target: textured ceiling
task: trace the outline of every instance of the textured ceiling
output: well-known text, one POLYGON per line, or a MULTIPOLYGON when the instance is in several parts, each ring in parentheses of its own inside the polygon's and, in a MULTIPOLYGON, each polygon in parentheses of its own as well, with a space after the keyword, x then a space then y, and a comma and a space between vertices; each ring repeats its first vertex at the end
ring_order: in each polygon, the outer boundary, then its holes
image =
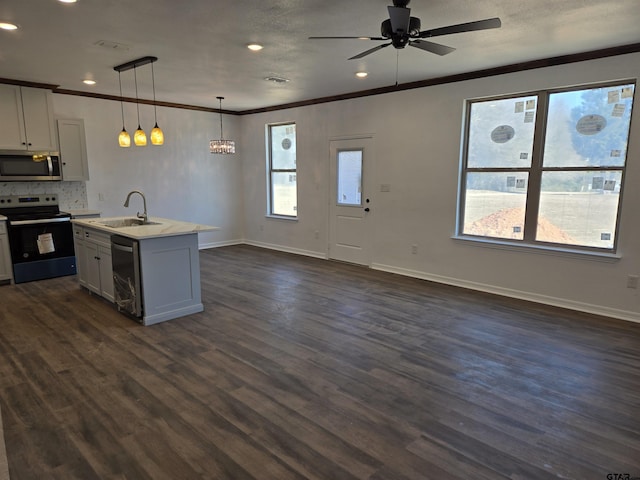
MULTIPOLYGON (((412 16, 421 18, 422 30, 499 16, 503 22, 500 29, 443 36, 433 40, 458 49, 444 58, 412 47, 397 51, 391 46, 359 60, 346 59, 381 42, 354 40, 308 40, 309 36, 353 35, 378 36, 381 22, 389 17, 386 8, 392 0, 240 0, 228 1, 192 0, 181 2, 173 0, 79 0, 74 4, 64 4, 54 0, 1 0, 0 20, 19 24, 18 32, 0 31, 0 77, 23 81, 54 84, 63 89, 118 95, 118 76, 113 66, 147 55, 159 57, 154 66, 157 99, 161 101, 217 108, 216 96, 224 96, 223 109, 239 111, 261 108, 394 85, 416 81, 562 55, 578 53, 640 42, 640 5, 638 0, 603 1, 599 0, 415 0, 410 3, 412 16), (106 48, 95 44, 101 40, 126 45, 123 49, 106 48), (288 83, 276 84, 263 79, 273 75, 290 79, 288 83), (264 45, 264 50, 252 53, 245 46, 254 41, 264 45), (354 74, 360 69, 369 72, 367 79, 357 79, 354 74), (88 76, 98 81, 91 88, 81 82, 88 76)), ((149 66, 137 69, 140 98, 151 99, 151 71, 149 66)), ((123 96, 134 96, 133 71, 122 72, 123 96)))

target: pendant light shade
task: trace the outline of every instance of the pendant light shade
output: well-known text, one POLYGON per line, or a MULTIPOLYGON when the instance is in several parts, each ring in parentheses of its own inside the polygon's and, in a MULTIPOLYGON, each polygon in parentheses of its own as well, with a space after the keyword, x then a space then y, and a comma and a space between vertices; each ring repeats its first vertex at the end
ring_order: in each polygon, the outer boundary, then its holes
POLYGON ((223 140, 222 115, 221 101, 225 98, 220 96, 216 98, 219 100, 220 110, 220 130, 221 132, 219 140, 210 140, 210 154, 235 154, 235 142, 231 140, 223 140))
POLYGON ((128 132, 124 129, 120 132, 118 139, 120 148, 121 147, 130 147, 131 145, 131 138, 128 132))
POLYGON ((157 112, 155 92, 155 78, 154 74, 153 63, 151 63, 152 77, 153 98, 154 104, 154 116, 155 124, 150 134, 151 142, 154 145, 163 145, 164 141, 164 136, 163 132, 158 125, 157 120, 157 112))
POLYGON ((119 146, 122 147, 130 147, 131 143, 131 139, 129 134, 126 130, 124 124, 124 116, 122 96, 121 76, 119 71, 119 78, 120 98, 121 108, 122 120, 123 126, 118 138, 119 146))
POLYGON ((162 130, 158 127, 157 123, 156 123, 150 134, 151 142, 154 145, 163 145, 164 141, 164 135, 162 130))
POLYGON ((134 142, 136 146, 146 146, 147 144, 147 138, 145 132, 138 125, 138 129, 135 131, 134 136, 134 142))

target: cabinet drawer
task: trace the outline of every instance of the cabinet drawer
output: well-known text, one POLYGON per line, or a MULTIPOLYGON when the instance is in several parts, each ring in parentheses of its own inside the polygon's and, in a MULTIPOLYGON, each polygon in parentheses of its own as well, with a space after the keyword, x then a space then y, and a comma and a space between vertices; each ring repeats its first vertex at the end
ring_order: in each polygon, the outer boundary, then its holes
POLYGON ((6 234, 7 232, 6 226, 6 222, 4 221, 0 221, 0 234, 6 234))
POLYGON ((75 225, 73 227, 73 231, 74 239, 82 240, 84 237, 84 230, 82 227, 75 225))
POLYGON ((109 234, 101 232, 96 230, 84 228, 84 240, 91 241, 98 244, 102 244, 110 247, 111 242, 109 234))

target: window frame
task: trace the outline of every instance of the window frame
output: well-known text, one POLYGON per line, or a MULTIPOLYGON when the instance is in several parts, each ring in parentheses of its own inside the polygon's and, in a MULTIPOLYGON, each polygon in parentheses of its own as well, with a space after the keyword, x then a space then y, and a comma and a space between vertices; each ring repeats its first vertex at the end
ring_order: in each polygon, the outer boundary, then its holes
POLYGON ((294 220, 298 220, 297 199, 298 188, 297 177, 297 126, 295 121, 290 121, 286 122, 272 123, 266 125, 267 133, 267 196, 267 216, 277 218, 294 220), (279 127, 288 126, 290 125, 295 127, 296 141, 296 167, 292 169, 281 169, 273 168, 273 148, 272 127, 279 127), (278 213, 274 213, 274 201, 273 176, 278 173, 287 173, 296 177, 296 215, 289 215, 278 213))
POLYGON ((636 79, 625 79, 606 82, 602 82, 559 88, 546 89, 469 99, 465 101, 465 114, 459 176, 457 217, 455 238, 499 245, 511 245, 516 247, 538 247, 546 250, 611 255, 617 254, 629 146, 631 140, 632 112, 627 133, 627 144, 624 166, 612 166, 544 167, 544 153, 547 122, 550 96, 557 93, 603 88, 610 88, 630 84, 634 84, 633 104, 635 104, 637 85, 636 79), (536 240, 542 185, 542 177, 544 172, 579 172, 582 171, 620 172, 621 177, 613 244, 612 248, 560 243, 536 240), (535 95, 536 104, 531 163, 529 167, 468 167, 470 130, 471 126, 471 109, 474 103, 480 103, 495 100, 507 100, 535 95), (523 239, 515 239, 494 237, 464 233, 465 210, 467 195, 467 174, 476 172, 519 173, 528 173, 523 239))

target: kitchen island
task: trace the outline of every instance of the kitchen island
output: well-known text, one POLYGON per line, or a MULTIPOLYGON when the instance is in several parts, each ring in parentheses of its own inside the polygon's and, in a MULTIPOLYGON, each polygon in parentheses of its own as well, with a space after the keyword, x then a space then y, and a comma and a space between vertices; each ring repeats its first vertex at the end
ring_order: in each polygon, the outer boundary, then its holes
MULTIPOLYGON (((156 217, 150 218, 145 224, 135 217, 114 217, 107 218, 73 219, 74 239, 80 285, 114 303, 122 311, 129 314, 144 325, 150 325, 202 311, 198 241, 198 232, 217 231, 217 227, 156 217), (129 285, 130 295, 139 298, 141 311, 127 312, 132 299, 125 298, 114 289, 114 275, 112 262, 111 239, 113 235, 128 238, 136 244, 137 254, 136 266, 140 287, 135 288, 135 282, 124 279, 125 285, 129 285)), ((122 287, 123 278, 116 278, 122 287)))

